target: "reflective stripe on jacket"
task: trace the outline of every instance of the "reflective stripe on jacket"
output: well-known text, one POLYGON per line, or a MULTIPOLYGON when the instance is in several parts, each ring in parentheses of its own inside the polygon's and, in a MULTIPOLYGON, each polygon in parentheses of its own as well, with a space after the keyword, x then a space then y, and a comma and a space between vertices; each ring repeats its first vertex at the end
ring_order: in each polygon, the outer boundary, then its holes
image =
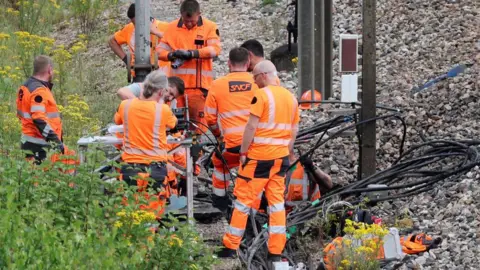
POLYGON ((50 90, 51 86, 48 82, 41 81, 31 76, 18 90, 16 103, 17 105, 17 115, 21 123, 22 129, 21 142, 28 142, 40 145, 48 145, 50 141, 61 145, 62 135, 62 123, 56 102, 50 90))
POLYGON ((122 154, 123 161, 130 163, 137 163, 148 164, 152 162, 167 162, 167 150, 166 128, 174 128, 176 124, 177 120, 168 106, 152 100, 140 100, 136 98, 122 101, 115 115, 115 124, 123 124, 124 128, 123 143, 124 151, 122 154))
POLYGON ((159 59, 166 61, 168 60, 168 54, 176 50, 198 50, 198 57, 184 62, 179 68, 170 70, 172 76, 177 76, 183 79, 186 89, 201 89, 208 90, 214 78, 213 63, 212 59, 220 54, 221 50, 221 44, 218 29, 215 23, 200 16, 196 26, 189 30, 184 24, 182 19, 178 19, 170 23, 167 28, 165 34, 160 43, 156 48, 159 55, 159 59))
POLYGON ((220 129, 224 137, 225 147, 230 148, 237 146, 241 144, 244 130, 250 114, 250 107, 253 96, 259 87, 254 83, 253 76, 247 72, 235 72, 227 75, 214 81, 208 94, 205 105, 205 117, 208 125, 214 129, 220 129))
POLYGON ((274 86, 270 85, 259 90, 252 101, 250 113, 260 118, 252 143, 247 154, 249 158, 260 160, 269 160, 284 157, 289 154, 289 144, 291 140, 294 129, 298 129, 299 117, 298 101, 290 91, 280 86, 274 86))
MULTIPOLYGON (((304 201, 308 200, 308 195, 311 190, 309 178, 303 167, 299 164, 297 164, 295 170, 291 173, 286 201, 286 204, 289 205, 293 202, 298 201, 304 201)), ((314 183, 315 188, 312 194, 310 201, 313 201, 321 197, 318 184, 314 183)))

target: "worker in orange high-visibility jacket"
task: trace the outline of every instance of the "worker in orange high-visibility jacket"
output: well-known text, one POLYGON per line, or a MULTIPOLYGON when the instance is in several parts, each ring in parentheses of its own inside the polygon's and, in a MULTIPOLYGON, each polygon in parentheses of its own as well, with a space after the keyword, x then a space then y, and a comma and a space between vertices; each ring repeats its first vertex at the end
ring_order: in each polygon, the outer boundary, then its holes
MULTIPOLYGON (((157 47, 157 51, 161 60, 172 62, 171 74, 182 78, 185 83, 185 91, 188 102, 189 115, 191 120, 206 124, 204 117, 204 109, 207 93, 214 78, 213 63, 213 58, 219 55, 221 51, 221 46, 218 28, 215 23, 202 17, 200 11, 200 6, 196 0, 186 0, 182 2, 180 9, 181 18, 174 21, 169 24, 164 36, 157 47)), ((206 131, 206 127, 200 125, 196 132, 206 131)), ((185 107, 184 104, 177 104, 177 107, 185 107)))
MULTIPOLYGON (((122 178, 129 185, 135 185, 139 186, 139 191, 144 191, 148 184, 146 177, 150 177, 154 181, 152 187, 157 193, 156 200, 150 201, 148 205, 141 205, 141 208, 153 211, 159 218, 163 213, 167 195, 165 189, 167 170, 167 145, 166 132, 167 128, 175 128, 177 120, 168 106, 159 102, 168 85, 167 76, 161 71, 157 70, 150 73, 145 79, 143 95, 140 99, 130 99, 122 101, 115 115, 114 119, 116 124, 123 124, 124 128, 122 161, 128 164, 121 166, 121 172, 122 178), (133 179, 138 175, 142 178, 136 181, 133 179)), ((146 199, 152 200, 147 194, 146 199)))
MULTIPOLYGON (((131 22, 115 33, 109 40, 109 45, 113 52, 127 65, 134 66, 135 58, 134 51, 135 53, 135 5, 133 2, 130 6, 127 12, 127 15, 131 22), (121 46, 123 45, 127 45, 130 52, 131 58, 130 63, 127 63, 127 56, 121 46)), ((151 18, 150 30, 151 54, 151 62, 153 66, 157 60, 158 62, 159 69, 168 75, 170 70, 170 62, 155 59, 155 48, 162 38, 169 22, 160 21, 154 18, 151 18)), ((133 70, 131 75, 134 75, 133 70)))
MULTIPOLYGON (((170 76, 168 79, 168 87, 159 102, 168 105, 172 108, 176 108, 177 99, 183 97, 185 87, 182 79, 177 76, 170 76)), ((143 97, 143 83, 133 83, 128 86, 120 88, 117 92, 118 97, 123 100, 143 97)), ((169 156, 169 163, 174 162, 185 168, 186 166, 186 154, 183 148, 169 156)), ((177 189, 178 185, 177 177, 180 175, 174 168, 173 164, 169 164, 167 167, 168 171, 168 176, 170 187, 177 189)), ((167 144, 167 151, 175 148, 179 144, 167 144)), ((197 163, 194 174, 198 175, 200 172, 200 167, 197 163)), ((180 132, 171 135, 174 137, 180 137, 180 132)), ((116 134, 117 137, 124 136, 121 134, 116 134)), ((173 194, 178 194, 173 190, 172 190, 173 194)), ((121 145, 116 147, 120 149, 121 145)), ((180 178, 185 179, 182 175, 180 178)))
POLYGON ((277 71, 272 62, 265 60, 256 65, 253 71, 254 80, 260 88, 251 101, 250 116, 244 131, 240 154, 240 167, 234 190, 235 199, 233 214, 227 231, 223 238, 224 247, 217 256, 222 257, 233 256, 241 243, 248 217, 253 205, 260 193, 264 190, 268 204, 269 221, 268 226, 269 237, 267 245, 269 252, 269 261, 279 261, 286 242, 286 215, 284 202, 285 182, 285 177, 289 164, 289 156, 293 156, 293 145, 298 131, 299 111, 297 99, 290 91, 278 85, 277 71))
POLYGON ((249 58, 248 51, 243 48, 234 48, 229 53, 229 58, 228 63, 230 74, 218 79, 213 82, 208 94, 205 105, 205 118, 208 125, 216 137, 223 137, 224 149, 221 149, 223 158, 216 152, 212 159, 214 169, 212 178, 213 182, 213 188, 212 201, 214 206, 220 209, 226 210, 228 199, 226 195, 226 190, 232 178, 230 174, 230 169, 235 168, 239 166, 239 154, 243 133, 249 117, 251 101, 258 88, 253 79, 253 77, 247 70, 249 63, 249 58))
POLYGON ((21 141, 21 149, 32 152, 25 155, 29 159, 34 159, 37 164, 41 163, 46 157, 46 150, 52 146, 64 153, 64 145, 62 141, 62 123, 57 105, 52 93, 52 84, 54 72, 52 59, 47 56, 41 55, 34 58, 33 69, 33 75, 24 82, 18 89, 16 102, 17 108, 17 115, 21 123, 22 128, 21 141))
MULTIPOLYGON (((287 211, 294 206, 294 202, 303 201, 314 201, 321 198, 321 194, 329 191, 333 186, 332 181, 330 176, 315 166, 310 158, 302 156, 299 163, 296 164, 287 174, 288 186, 285 204, 287 207, 287 211)), ((294 162, 293 158, 290 162, 294 162)))

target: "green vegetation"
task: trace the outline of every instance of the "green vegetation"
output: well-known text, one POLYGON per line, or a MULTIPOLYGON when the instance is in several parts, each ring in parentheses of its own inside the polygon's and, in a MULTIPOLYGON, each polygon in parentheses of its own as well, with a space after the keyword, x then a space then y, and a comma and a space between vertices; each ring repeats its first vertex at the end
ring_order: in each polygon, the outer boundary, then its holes
MULTIPOLYGON (((5 149, 0 149, 3 153, 0 157, 0 222, 0 268, 5 269, 210 269, 214 261, 210 251, 203 243, 199 235, 189 226, 173 221, 171 225, 177 229, 171 232, 168 228, 161 228, 157 234, 148 228, 155 222, 155 216, 151 213, 142 211, 135 207, 135 190, 129 190, 122 181, 115 181, 111 184, 102 183, 92 171, 95 166, 95 153, 89 156, 90 163, 77 168, 77 175, 73 176, 61 172, 72 168, 67 165, 46 161, 40 166, 34 166, 23 159, 23 154, 16 150, 6 153, 5 149), (100 186, 103 184, 112 195, 106 196, 100 186), (129 205, 122 203, 125 197, 129 205)), ((146 203, 140 197, 138 203, 146 203)))
MULTIPOLYGON (((31 75, 33 58, 40 53, 54 57, 55 71, 53 92, 62 115, 64 130, 64 143, 73 150, 79 137, 97 130, 111 121, 119 102, 113 91, 126 84, 126 71, 115 72, 111 67, 104 65, 104 60, 112 56, 94 51, 98 44, 106 44, 108 36, 121 27, 108 17, 109 12, 116 13, 117 0, 71 0, 67 1, 49 0, 0 0, 2 7, 0 11, 0 79, 0 213, 3 217, 0 221, 0 268, 16 269, 210 269, 215 262, 212 253, 192 227, 174 221, 166 228, 160 228, 158 233, 152 233, 151 226, 157 223, 151 213, 140 211, 134 201, 134 191, 124 186, 122 180, 107 185, 93 171, 104 158, 101 152, 87 152, 89 162, 76 167, 76 175, 63 173, 68 165, 51 162, 52 152, 42 165, 36 167, 24 159, 24 154, 19 151, 20 123, 16 116, 16 93, 19 86, 31 75), (108 197, 102 189, 102 185, 109 190, 108 197)), ((146 203, 141 197, 139 203, 146 203)))

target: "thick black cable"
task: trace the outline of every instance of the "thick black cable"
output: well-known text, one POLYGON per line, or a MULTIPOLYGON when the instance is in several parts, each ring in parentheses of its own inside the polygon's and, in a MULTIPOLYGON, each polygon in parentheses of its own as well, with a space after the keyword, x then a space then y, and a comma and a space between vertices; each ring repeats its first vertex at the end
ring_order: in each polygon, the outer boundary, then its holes
MULTIPOLYGON (((339 194, 349 195, 346 193, 365 193, 373 191, 385 190, 398 191, 398 193, 376 199, 371 200, 370 203, 374 203, 416 195, 433 189, 433 185, 446 179, 452 180, 458 177, 460 173, 464 173, 475 167, 480 165, 480 157, 478 148, 471 147, 474 145, 479 145, 480 141, 458 141, 439 140, 435 141, 429 141, 412 147, 400 156, 399 162, 388 169, 380 172, 337 190, 334 194, 327 194, 320 199, 315 206, 311 203, 305 206, 295 209, 287 217, 287 228, 304 223, 316 216, 318 211, 322 209, 322 203, 339 196, 339 194), (368 188, 368 184, 379 183, 385 182, 393 185, 384 188, 368 188), (415 181, 410 180, 420 179, 415 181)), ((261 233, 251 244, 248 250, 258 252, 255 249, 259 239, 264 237, 261 233)), ((346 200, 354 204, 363 202, 355 197, 346 200)), ((291 250, 287 250, 286 253, 291 253, 291 250)))
MULTIPOLYGON (((218 154, 223 164, 224 168, 223 173, 225 182, 226 180, 226 175, 225 171, 230 171, 228 167, 228 164, 219 149, 220 145, 217 139, 215 137, 215 139, 217 143, 215 144, 206 133, 195 124, 196 123, 198 123, 204 126, 213 134, 213 131, 206 125, 205 124, 198 121, 192 120, 184 120, 188 122, 189 122, 195 126, 204 134, 207 139, 213 143, 215 147, 214 150, 218 154)), ((225 187, 225 196, 228 196, 228 189, 226 184, 225 187)), ((213 185, 213 181, 212 183, 212 187, 214 188, 213 185)), ((229 175, 231 176, 230 172, 229 175)))

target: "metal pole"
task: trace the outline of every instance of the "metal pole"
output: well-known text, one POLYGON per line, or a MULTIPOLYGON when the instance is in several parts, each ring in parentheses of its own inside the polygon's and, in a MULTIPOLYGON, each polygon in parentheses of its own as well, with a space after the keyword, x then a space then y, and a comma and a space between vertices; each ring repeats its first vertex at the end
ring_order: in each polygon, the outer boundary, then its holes
MULTIPOLYGON (((362 80, 362 96, 361 121, 376 117, 376 0, 363 0, 363 35, 362 80)), ((372 121, 361 127, 360 163, 360 176, 364 178, 375 173, 376 169, 376 122, 372 121)))
MULTIPOLYGON (((320 91, 323 100, 325 96, 325 75, 324 71, 325 67, 325 57, 324 34, 324 1, 315 1, 314 6, 315 18, 314 22, 315 30, 314 40, 315 44, 314 48, 315 52, 314 64, 315 68, 314 73, 314 78, 315 82, 314 85, 316 90, 320 91)), ((313 100, 313 93, 312 98, 313 100)))
POLYGON ((332 27, 332 9, 333 7, 332 0, 323 0, 323 5, 324 19, 323 23, 324 23, 323 27, 324 33, 323 31, 324 37, 323 41, 324 43, 324 80, 324 93, 322 93, 322 99, 329 99, 332 95, 332 76, 333 50, 332 27))
POLYGON ((194 224, 193 207, 193 195, 194 197, 193 190, 193 162, 190 149, 191 145, 187 145, 185 146, 186 150, 187 164, 186 170, 187 192, 187 212, 188 222, 193 225, 194 224))
POLYGON ((135 3, 135 66, 134 64, 135 75, 134 82, 143 82, 145 78, 151 70, 150 55, 150 0, 136 0, 135 3))
POLYGON ((314 50, 313 52, 314 41, 313 16, 314 18, 313 0, 302 0, 298 2, 298 18, 299 22, 298 31, 298 48, 299 66, 298 70, 299 84, 299 89, 298 96, 300 99, 301 96, 306 90, 313 89, 314 85, 314 50))

